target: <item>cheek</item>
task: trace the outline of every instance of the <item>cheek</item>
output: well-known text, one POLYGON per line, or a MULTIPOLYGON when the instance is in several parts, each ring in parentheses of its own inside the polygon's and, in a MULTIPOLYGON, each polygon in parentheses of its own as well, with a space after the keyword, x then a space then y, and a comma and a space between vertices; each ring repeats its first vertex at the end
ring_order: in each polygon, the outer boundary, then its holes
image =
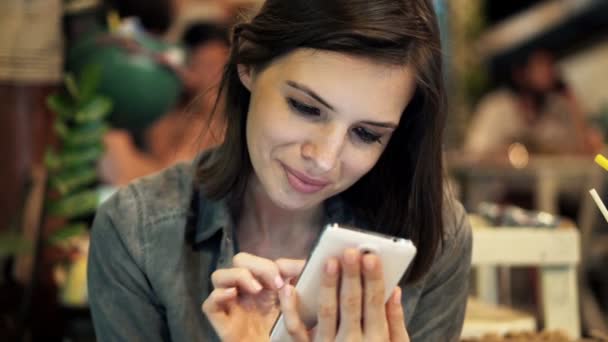
POLYGON ((267 147, 270 145, 274 147, 299 141, 308 135, 306 127, 290 110, 285 103, 283 98, 274 94, 261 94, 252 100, 248 120, 248 134, 252 134, 256 141, 252 141, 252 143, 267 147))
POLYGON ((266 97, 261 102, 256 99, 253 99, 248 116, 247 129, 248 145, 255 150, 265 154, 274 152, 272 150, 279 146, 290 143, 296 139, 297 129, 298 125, 292 122, 287 109, 282 107, 279 101, 270 97, 266 97))

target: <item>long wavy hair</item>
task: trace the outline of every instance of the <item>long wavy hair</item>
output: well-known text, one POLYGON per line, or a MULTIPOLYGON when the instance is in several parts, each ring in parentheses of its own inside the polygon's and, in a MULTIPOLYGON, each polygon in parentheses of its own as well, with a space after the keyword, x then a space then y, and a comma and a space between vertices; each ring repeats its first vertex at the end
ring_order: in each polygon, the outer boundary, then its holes
POLYGON ((428 271, 442 242, 443 234, 442 210, 444 203, 441 145, 445 120, 445 91, 442 72, 442 58, 437 20, 430 1, 420 0, 268 0, 251 20, 236 25, 232 33, 232 47, 220 87, 220 96, 224 96, 226 129, 224 142, 211 159, 198 166, 197 181, 207 196, 216 199, 235 194, 242 195, 252 170, 245 134, 250 94, 240 81, 237 67, 240 63, 260 71, 278 58, 299 48, 308 48, 338 52, 396 66, 410 65, 415 70, 416 88, 412 99, 404 110, 401 120, 385 150, 375 166, 357 182, 340 195, 360 220, 369 224, 366 228, 382 233, 411 239, 418 249, 418 253, 408 273, 407 283, 418 280, 428 271))

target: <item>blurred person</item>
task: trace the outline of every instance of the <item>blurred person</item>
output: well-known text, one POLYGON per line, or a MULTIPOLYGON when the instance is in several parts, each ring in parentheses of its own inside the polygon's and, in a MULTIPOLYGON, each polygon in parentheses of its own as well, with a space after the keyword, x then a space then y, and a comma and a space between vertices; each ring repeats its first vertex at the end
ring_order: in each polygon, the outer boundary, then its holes
POLYGON ((193 22, 205 21, 218 23, 231 28, 243 14, 258 8, 263 1, 255 0, 175 0, 176 8, 176 15, 174 23, 165 36, 170 41, 178 41, 187 27, 191 26, 193 22))
POLYGON ((559 75, 553 56, 547 51, 538 49, 530 53, 522 64, 514 66, 511 71, 510 87, 503 87, 489 93, 479 102, 471 123, 465 143, 465 150, 470 156, 484 158, 500 158, 505 155, 509 145, 520 142, 532 153, 592 154, 601 149, 603 140, 599 132, 587 124, 584 112, 576 96, 559 75))
MULTIPOLYGON (((166 61, 180 76, 184 84, 183 97, 177 108, 156 121, 145 133, 144 149, 139 148, 134 142, 131 134, 123 130, 113 130, 105 135, 106 154, 100 163, 102 178, 110 184, 123 185, 136 178, 158 171, 179 161, 191 160, 199 152, 220 142, 223 129, 221 119, 211 116, 218 96, 218 87, 224 65, 228 57, 229 45, 227 31, 224 27, 209 23, 193 24, 184 34, 183 43, 189 50, 188 60, 183 68, 166 61)), ((218 104, 220 111, 222 105, 221 100, 218 104)))
POLYGON ((182 43, 190 50, 187 66, 181 76, 184 81, 185 87, 186 97, 194 99, 198 96, 202 96, 197 104, 205 109, 211 109, 217 96, 218 84, 220 80, 224 66, 228 56, 229 43, 227 30, 222 26, 209 23, 199 23, 193 25, 184 33, 182 43))

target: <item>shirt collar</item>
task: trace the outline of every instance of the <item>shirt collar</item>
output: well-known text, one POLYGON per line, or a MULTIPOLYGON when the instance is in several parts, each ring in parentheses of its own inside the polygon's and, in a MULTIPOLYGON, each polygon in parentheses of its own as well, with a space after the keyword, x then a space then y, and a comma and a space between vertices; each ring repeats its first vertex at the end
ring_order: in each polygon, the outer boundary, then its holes
MULTIPOLYGON (((232 228, 233 223, 228 204, 226 199, 216 200, 211 200, 205 197, 203 193, 199 192, 198 208, 195 235, 195 243, 200 243, 210 238, 222 230, 225 236, 231 236, 232 228)), ((336 223, 351 225, 356 225, 352 211, 347 205, 341 197, 335 196, 325 201, 325 212, 324 225, 336 223)))
MULTIPOLYGON (((194 217, 194 243, 197 244, 206 241, 221 231, 223 231, 225 237, 230 237, 232 230, 232 220, 227 202, 227 199, 214 200, 207 197, 201 189, 200 184, 193 184, 194 190, 190 209, 194 217)), ((198 168, 203 161, 214 156, 215 149, 211 149, 198 155, 193 162, 192 172, 195 176, 198 168)))
POLYGON ((198 212, 196 223, 195 243, 200 243, 212 237, 220 231, 222 231, 226 234, 230 234, 232 225, 232 220, 226 200, 211 200, 205 197, 203 193, 199 191, 198 212))

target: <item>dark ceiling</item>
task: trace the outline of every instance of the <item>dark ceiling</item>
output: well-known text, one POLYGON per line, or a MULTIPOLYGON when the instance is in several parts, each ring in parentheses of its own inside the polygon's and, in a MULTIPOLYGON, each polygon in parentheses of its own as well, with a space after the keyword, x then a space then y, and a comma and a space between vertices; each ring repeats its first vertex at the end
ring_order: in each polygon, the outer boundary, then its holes
POLYGON ((509 0, 505 1, 487 0, 484 5, 485 9, 485 13, 486 19, 489 25, 493 25, 512 15, 516 14, 537 4, 543 2, 543 0, 509 0))
MULTIPOLYGON (((558 58, 563 57, 586 48, 601 41, 606 41, 608 37, 608 0, 587 0, 584 9, 569 17, 552 27, 494 56, 488 60, 489 65, 496 75, 508 72, 508 66, 522 59, 531 51, 537 48, 549 50, 558 58)), ((534 1, 512 0, 504 1, 486 0, 486 16, 489 27, 509 17, 544 1, 534 1)), ((572 2, 581 0, 568 0, 572 2)))

